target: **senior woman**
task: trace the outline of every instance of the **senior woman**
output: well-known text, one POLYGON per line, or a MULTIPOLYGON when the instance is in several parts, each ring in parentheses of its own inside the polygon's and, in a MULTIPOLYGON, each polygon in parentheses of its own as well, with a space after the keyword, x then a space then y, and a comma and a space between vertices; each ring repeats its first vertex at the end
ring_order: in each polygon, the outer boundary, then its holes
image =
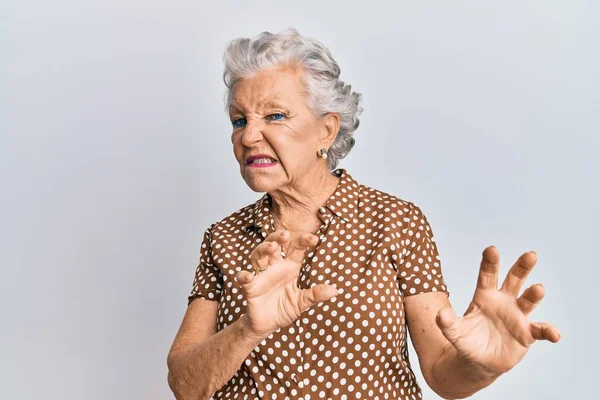
POLYGON ((443 398, 464 398, 489 385, 519 362, 535 340, 559 341, 560 333, 552 324, 530 322, 528 315, 545 295, 542 284, 531 285, 519 296, 520 289, 537 260, 533 251, 520 255, 498 290, 499 251, 493 246, 484 249, 474 296, 464 316, 457 317, 450 304, 433 232, 424 213, 416 204, 357 182, 347 170, 335 168, 354 145, 353 133, 359 125, 360 95, 339 79, 340 69, 325 46, 289 28, 275 35, 265 31, 254 39, 242 38, 232 41, 226 50, 224 80, 227 87, 227 109, 232 125, 232 145, 243 179, 253 191, 266 194, 206 229, 186 313, 168 356, 169 384, 177 399, 379 399, 416 399, 422 397, 408 358, 407 329, 427 384, 443 398))

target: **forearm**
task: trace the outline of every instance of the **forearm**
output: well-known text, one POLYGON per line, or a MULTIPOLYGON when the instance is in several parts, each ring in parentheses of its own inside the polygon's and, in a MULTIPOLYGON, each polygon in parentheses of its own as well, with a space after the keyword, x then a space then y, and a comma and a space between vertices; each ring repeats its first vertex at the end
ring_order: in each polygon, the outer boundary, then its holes
POLYGON ((229 380, 237 371, 242 363, 249 354, 263 338, 254 337, 247 332, 243 323, 239 320, 218 332, 203 342, 180 351, 170 357, 168 379, 171 389, 178 400, 189 400, 208 399, 229 380))
POLYGON ((444 350, 443 354, 433 366, 431 375, 432 379, 432 387, 438 395, 446 399, 462 399, 470 396, 494 382, 500 375, 474 365, 467 360, 458 355, 456 349, 449 344, 444 350))

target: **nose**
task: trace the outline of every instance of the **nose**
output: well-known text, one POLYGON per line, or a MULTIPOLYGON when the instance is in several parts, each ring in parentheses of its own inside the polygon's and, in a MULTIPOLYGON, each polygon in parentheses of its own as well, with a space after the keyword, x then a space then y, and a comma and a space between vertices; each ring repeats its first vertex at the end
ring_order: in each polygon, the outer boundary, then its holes
POLYGON ((245 126, 243 131, 241 140, 243 145, 247 147, 251 147, 255 144, 259 142, 263 139, 262 127, 260 123, 256 121, 252 121, 248 119, 245 126))

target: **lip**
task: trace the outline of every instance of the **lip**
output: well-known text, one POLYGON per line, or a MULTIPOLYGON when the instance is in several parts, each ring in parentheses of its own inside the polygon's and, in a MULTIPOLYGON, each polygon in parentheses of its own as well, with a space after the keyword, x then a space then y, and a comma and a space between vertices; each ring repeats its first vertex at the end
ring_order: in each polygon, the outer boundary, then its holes
POLYGON ((250 156, 249 156, 246 161, 246 165, 250 165, 252 167, 259 167, 270 166, 274 165, 277 161, 275 158, 267 154, 258 154, 250 156), (275 160, 275 162, 274 163, 264 164, 252 164, 250 163, 256 159, 260 159, 261 158, 270 158, 275 160))
POLYGON ((266 168, 271 167, 276 165, 276 162, 272 163, 264 164, 248 164, 247 167, 252 168, 266 168))

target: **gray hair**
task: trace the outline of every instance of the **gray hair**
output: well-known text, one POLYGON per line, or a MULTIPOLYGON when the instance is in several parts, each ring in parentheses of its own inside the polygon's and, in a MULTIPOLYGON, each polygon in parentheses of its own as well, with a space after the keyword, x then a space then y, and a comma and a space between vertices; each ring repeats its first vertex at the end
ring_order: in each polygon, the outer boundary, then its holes
POLYGON ((336 168, 340 159, 345 158, 355 144, 353 134, 359 125, 359 116, 363 110, 359 105, 362 95, 351 90, 351 86, 338 79, 342 71, 328 49, 315 39, 300 35, 295 28, 287 28, 275 34, 266 31, 253 38, 238 38, 230 42, 223 56, 224 66, 223 79, 226 86, 225 100, 227 113, 231 103, 235 86, 239 80, 250 77, 262 70, 282 65, 293 65, 301 67, 304 72, 304 80, 307 90, 306 97, 309 107, 315 116, 319 118, 330 112, 340 113, 340 128, 332 145, 327 153, 327 164, 330 171, 336 168))

